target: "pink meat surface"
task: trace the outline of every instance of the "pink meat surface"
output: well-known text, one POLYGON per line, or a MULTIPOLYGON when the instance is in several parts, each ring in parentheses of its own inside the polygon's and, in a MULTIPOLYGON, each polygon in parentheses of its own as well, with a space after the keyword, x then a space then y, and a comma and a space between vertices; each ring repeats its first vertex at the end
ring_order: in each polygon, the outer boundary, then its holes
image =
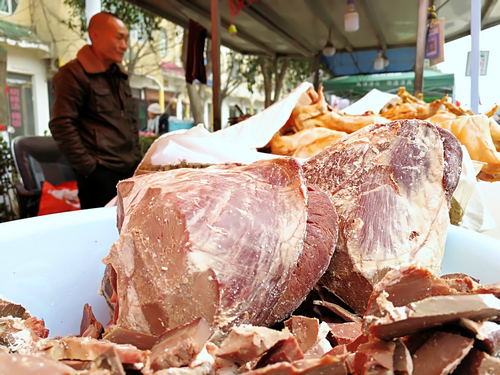
POLYGON ((339 239, 328 270, 322 280, 323 284, 360 314, 364 313, 373 286, 390 270, 405 262, 419 263, 436 275, 440 270, 449 219, 448 206, 460 174, 462 153, 458 140, 450 134, 425 121, 403 120, 384 124, 375 124, 364 128, 334 143, 317 155, 304 163, 303 168, 307 182, 319 187, 329 195, 339 215, 339 239))
POLYGON ((117 306, 113 322, 119 327, 157 336, 168 330, 202 317, 214 328, 227 332, 231 326, 243 323, 261 325, 266 322, 285 290, 301 256, 306 233, 307 213, 307 190, 300 166, 294 159, 284 158, 257 162, 247 166, 229 168, 224 166, 201 169, 182 169, 139 176, 120 182, 118 186, 118 226, 121 234, 103 263, 112 265, 116 275, 117 306))

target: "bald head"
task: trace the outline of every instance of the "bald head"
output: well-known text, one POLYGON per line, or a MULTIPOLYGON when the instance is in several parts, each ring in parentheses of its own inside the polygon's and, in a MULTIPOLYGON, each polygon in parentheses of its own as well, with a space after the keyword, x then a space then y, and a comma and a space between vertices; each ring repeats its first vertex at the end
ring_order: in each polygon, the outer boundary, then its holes
POLYGON ((89 36, 92 42, 92 49, 96 55, 107 67, 113 63, 120 63, 127 48, 128 38, 129 34, 126 26, 119 18, 111 14, 105 12, 101 12, 93 16, 90 21, 88 28, 89 36))

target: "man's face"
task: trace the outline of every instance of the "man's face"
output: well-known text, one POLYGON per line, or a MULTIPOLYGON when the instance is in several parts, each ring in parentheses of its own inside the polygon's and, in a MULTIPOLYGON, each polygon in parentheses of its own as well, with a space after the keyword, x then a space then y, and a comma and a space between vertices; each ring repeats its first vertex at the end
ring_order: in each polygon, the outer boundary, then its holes
POLYGON ((129 33, 125 25, 121 20, 114 18, 110 18, 107 23, 100 28, 100 30, 95 30, 93 41, 93 46, 99 53, 103 57, 107 60, 117 63, 119 63, 123 60, 123 56, 127 48, 129 33))

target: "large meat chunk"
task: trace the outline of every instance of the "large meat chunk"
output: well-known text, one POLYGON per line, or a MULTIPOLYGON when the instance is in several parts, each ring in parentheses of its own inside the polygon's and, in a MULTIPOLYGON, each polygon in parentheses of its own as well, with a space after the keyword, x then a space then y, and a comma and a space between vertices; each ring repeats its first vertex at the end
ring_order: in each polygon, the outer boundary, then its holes
POLYGON ((439 272, 444 249, 447 228, 449 223, 448 208, 461 171, 461 151, 459 142, 452 134, 425 121, 413 120, 402 120, 384 124, 375 124, 364 128, 334 143, 319 154, 304 163, 303 168, 307 182, 318 186, 328 194, 339 214, 339 239, 328 270, 322 280, 325 286, 348 304, 358 313, 364 313, 372 288, 388 271, 405 262, 419 263, 434 273, 439 272))
MULTIPOLYGON (((113 266, 110 278, 118 297, 113 322, 119 327, 157 336, 168 330, 202 317, 217 331, 227 332, 232 325, 244 323, 261 325, 268 321, 278 302, 286 307, 286 301, 280 300, 287 287, 302 254, 306 236, 308 193, 300 166, 293 158, 284 158, 257 162, 248 166, 233 167, 219 166, 202 169, 182 169, 145 175, 120 182, 118 186, 118 223, 120 235, 104 262, 113 266)), ((313 273, 301 276, 317 280, 330 260, 320 256, 322 264, 312 263, 306 267, 313 273)), ((288 309, 297 307, 294 301, 288 309)), ((290 314, 291 310, 278 313, 290 314)))

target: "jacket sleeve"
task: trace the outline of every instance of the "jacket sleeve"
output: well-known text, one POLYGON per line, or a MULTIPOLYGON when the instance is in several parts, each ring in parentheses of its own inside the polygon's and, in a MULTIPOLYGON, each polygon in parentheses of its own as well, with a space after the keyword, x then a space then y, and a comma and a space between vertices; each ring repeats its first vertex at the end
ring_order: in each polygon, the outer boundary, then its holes
POLYGON ((53 78, 54 90, 54 101, 51 119, 49 125, 52 135, 62 152, 76 171, 80 174, 87 176, 95 170, 97 162, 87 151, 82 141, 79 131, 79 127, 82 126, 78 119, 79 113, 84 103, 85 89, 79 81, 75 72, 71 69, 63 66, 53 78))

